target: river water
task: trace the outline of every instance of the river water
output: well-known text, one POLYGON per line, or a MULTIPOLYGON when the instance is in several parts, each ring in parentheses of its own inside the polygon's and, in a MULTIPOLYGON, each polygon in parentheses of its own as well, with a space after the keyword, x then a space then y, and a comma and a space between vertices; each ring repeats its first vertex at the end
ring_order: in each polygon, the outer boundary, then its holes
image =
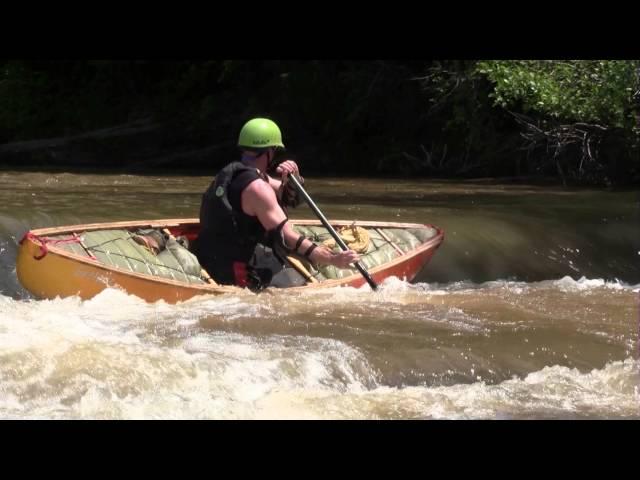
MULTIPOLYGON (((377 290, 346 288, 292 294, 282 291, 195 298, 180 304, 148 303, 112 288, 85 302, 76 297, 36 301, 20 286, 15 273, 16 244, 29 228, 122 220, 198 217, 200 195, 211 179, 205 176, 141 176, 110 174, 43 173, 0 171, 0 418, 127 419, 176 418, 201 419, 509 419, 640 418, 639 300, 640 294, 640 210, 638 193, 499 184, 494 182, 307 178, 307 190, 328 218, 432 223, 445 229, 445 242, 412 284, 390 278, 377 290)), ((314 218, 306 205, 291 213, 293 218, 314 218)))

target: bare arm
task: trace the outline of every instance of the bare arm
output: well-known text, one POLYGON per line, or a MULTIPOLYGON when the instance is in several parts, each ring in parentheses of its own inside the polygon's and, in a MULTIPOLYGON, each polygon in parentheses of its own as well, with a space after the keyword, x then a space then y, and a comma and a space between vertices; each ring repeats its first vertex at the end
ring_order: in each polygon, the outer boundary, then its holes
POLYGON ((282 180, 279 180, 267 175, 268 182, 276 194, 278 193, 282 184, 282 180))
MULTIPOLYGON (((276 229, 287 217, 277 201, 275 193, 268 183, 257 180, 248 185, 242 193, 241 198, 243 211, 249 215, 256 216, 260 222, 267 231, 276 229)), ((322 246, 315 246, 308 257, 313 263, 328 264, 343 268, 359 259, 358 254, 351 250, 336 253, 322 246)), ((282 229, 285 243, 288 248, 294 249, 300 236, 287 220, 282 229)), ((304 254, 310 250, 314 243, 308 239, 304 239, 298 247, 297 252, 304 254)))

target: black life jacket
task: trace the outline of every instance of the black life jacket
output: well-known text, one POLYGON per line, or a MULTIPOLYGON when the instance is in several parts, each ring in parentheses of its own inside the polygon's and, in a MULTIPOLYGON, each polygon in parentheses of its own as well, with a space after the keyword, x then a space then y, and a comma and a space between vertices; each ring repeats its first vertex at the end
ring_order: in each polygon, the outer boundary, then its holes
POLYGON ((231 204, 229 196, 231 189, 231 184, 240 173, 249 172, 254 175, 246 176, 243 185, 234 186, 241 191, 252 181, 262 178, 256 169, 247 166, 240 162, 233 162, 221 170, 207 190, 203 195, 200 212, 201 234, 205 232, 213 236, 234 238, 234 243, 254 244, 263 239, 265 231, 257 218, 244 214, 239 204, 235 210, 231 204))
POLYGON ((229 284, 241 284, 245 282, 241 278, 254 252, 256 244, 267 242, 266 231, 257 218, 244 213, 239 204, 235 209, 231 204, 229 196, 234 181, 241 173, 250 172, 254 175, 243 175, 241 184, 234 184, 233 188, 241 192, 250 182, 264 180, 255 168, 249 167, 237 161, 229 164, 221 170, 203 195, 200 212, 201 231, 193 250, 201 264, 217 282, 229 284))

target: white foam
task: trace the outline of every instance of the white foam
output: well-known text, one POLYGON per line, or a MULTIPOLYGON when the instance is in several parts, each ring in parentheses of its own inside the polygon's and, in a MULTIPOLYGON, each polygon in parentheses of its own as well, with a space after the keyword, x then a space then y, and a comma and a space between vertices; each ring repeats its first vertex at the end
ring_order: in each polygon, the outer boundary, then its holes
POLYGON ((268 398, 263 399, 261 415, 268 419, 274 416, 268 409, 274 408, 277 413, 288 413, 287 418, 329 418, 333 419, 356 418, 392 419, 397 418, 468 419, 536 418, 640 418, 640 397, 638 393, 639 361, 630 358, 608 364, 602 369, 596 369, 586 373, 560 366, 546 367, 521 379, 515 378, 496 385, 489 385, 484 382, 435 387, 412 387, 400 388, 380 387, 364 392, 349 392, 342 394, 312 392, 292 392, 288 395, 279 394, 275 402, 268 398))
POLYGON ((0 366, 3 394, 0 403, 0 417, 31 418, 249 418, 255 413, 253 403, 276 390, 320 388, 332 391, 343 389, 363 390, 376 381, 365 358, 357 349, 337 340, 271 335, 262 339, 242 334, 190 329, 199 318, 219 314, 231 322, 242 316, 254 317, 260 311, 273 313, 271 305, 260 305, 254 295, 248 298, 252 303, 240 298, 205 298, 187 304, 169 305, 163 302, 152 304, 110 288, 91 300, 83 302, 77 297, 39 301, 17 301, 0 296, 3 308, 0 314, 0 348, 6 361, 0 366), (179 334, 180 328, 187 328, 187 336, 179 334))
POLYGON ((281 321, 284 326, 291 318, 307 318, 309 312, 339 319, 342 314, 357 322, 360 316, 371 317, 371 309, 385 309, 385 320, 439 322, 462 335, 484 331, 483 320, 454 304, 434 309, 435 298, 504 289, 509 291, 566 288, 577 294, 614 285, 613 289, 627 292, 630 288, 621 283, 569 278, 528 284, 504 281, 475 284, 460 281, 449 285, 410 284, 389 278, 376 293, 366 285, 359 289, 341 288, 291 295, 283 291, 257 295, 246 292, 231 295, 199 297, 173 306, 164 302, 150 303, 112 288, 85 302, 76 297, 37 301, 18 301, 0 294, 0 379, 0 418, 279 418, 458 418, 563 417, 574 415, 605 417, 638 416, 638 361, 630 359, 585 373, 556 365, 497 385, 477 383, 435 387, 417 386, 398 389, 380 386, 380 377, 363 353, 347 340, 313 337, 312 333, 282 334, 281 321), (263 318, 276 325, 275 329, 253 329, 263 318), (225 328, 206 328, 200 321, 212 318, 225 328), (234 330, 237 322, 244 332, 245 319, 252 335, 219 330, 234 330), (412 319, 407 320, 405 304, 411 304, 412 319))
POLYGON ((583 276, 579 279, 575 281, 571 276, 566 276, 558 280, 552 281, 552 285, 566 292, 585 291, 594 289, 605 288, 613 290, 624 290, 639 291, 640 285, 631 285, 619 280, 611 281, 607 281, 603 279, 588 279, 583 276))

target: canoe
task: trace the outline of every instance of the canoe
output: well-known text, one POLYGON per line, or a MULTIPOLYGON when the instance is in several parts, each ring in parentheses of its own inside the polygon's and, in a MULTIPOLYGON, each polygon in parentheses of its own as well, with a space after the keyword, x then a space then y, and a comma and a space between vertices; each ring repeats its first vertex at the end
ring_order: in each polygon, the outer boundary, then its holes
MULTIPOLYGON (((89 224, 29 230, 21 240, 16 265, 18 278, 24 288, 37 298, 52 298, 78 295, 83 299, 89 299, 108 287, 117 288, 150 302, 162 300, 168 303, 184 301, 197 295, 220 294, 238 292, 238 287, 218 284, 208 276, 188 249, 188 244, 196 239, 200 228, 198 219, 162 219, 151 220, 89 224), (149 232, 162 234, 168 242, 161 252, 140 239, 149 239, 149 232)), ((378 284, 392 276, 411 282, 424 267, 444 240, 444 231, 433 225, 408 223, 335 221, 331 225, 344 234, 350 231, 358 237, 368 237, 361 254, 361 263, 378 284)), ((289 257, 289 263, 303 279, 300 285, 288 288, 295 291, 343 286, 360 288, 366 281, 356 268, 341 269, 331 266, 314 266, 301 257, 289 257)), ((330 242, 331 236, 318 220, 291 220, 296 230, 317 243, 330 242)))

